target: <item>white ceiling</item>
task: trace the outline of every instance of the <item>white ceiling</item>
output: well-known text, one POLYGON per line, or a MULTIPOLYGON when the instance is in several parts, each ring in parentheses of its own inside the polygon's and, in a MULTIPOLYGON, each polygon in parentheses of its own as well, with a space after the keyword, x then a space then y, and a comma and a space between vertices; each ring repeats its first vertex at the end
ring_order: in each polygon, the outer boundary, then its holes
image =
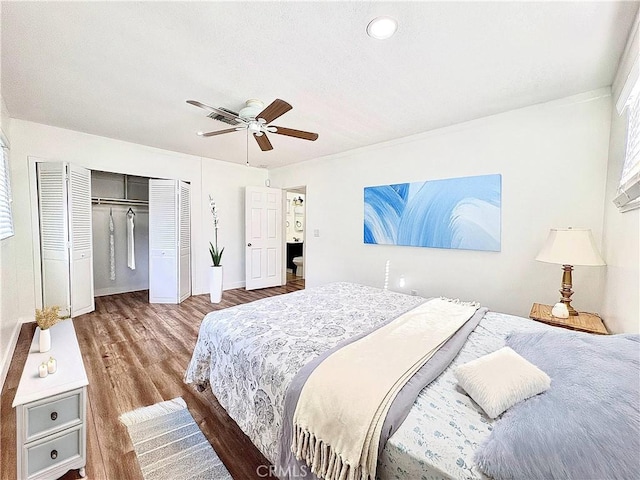
POLYGON ((454 2, 204 2, 2 2, 2 95, 12 117, 186 153, 240 163, 246 160, 246 138, 243 131, 211 138, 198 138, 194 132, 224 129, 230 126, 205 117, 205 112, 185 103, 188 98, 238 111, 248 98, 259 98, 267 104, 277 97, 286 100, 295 107, 274 124, 320 133, 316 143, 270 134, 274 150, 262 153, 253 139, 249 139, 249 158, 252 165, 272 167, 332 154, 610 85, 637 8, 638 2, 506 3, 454 2), (369 38, 364 31, 371 18, 385 14, 399 20, 397 35, 386 41, 369 38))

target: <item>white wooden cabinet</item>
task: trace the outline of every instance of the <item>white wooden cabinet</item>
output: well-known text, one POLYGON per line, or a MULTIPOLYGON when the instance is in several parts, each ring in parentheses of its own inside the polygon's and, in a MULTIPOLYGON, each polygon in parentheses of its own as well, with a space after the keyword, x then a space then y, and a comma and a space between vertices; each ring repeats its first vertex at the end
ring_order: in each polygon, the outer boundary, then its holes
POLYGON ((191 239, 190 232, 190 184, 176 180, 158 179, 150 179, 149 185, 149 303, 169 303, 176 304, 183 301, 191 295, 190 250, 191 239))
POLYGON ((92 227, 91 202, 91 176, 89 170, 75 165, 63 162, 38 162, 37 167, 39 216, 44 306, 61 306, 61 314, 74 317, 94 310, 92 227))
POLYGON ((51 348, 49 352, 39 353, 38 331, 34 336, 12 406, 16 408, 17 470, 18 479, 36 480, 57 479, 71 469, 80 469, 80 475, 85 477, 86 455, 86 409, 88 381, 72 320, 68 319, 51 327, 51 348), (51 357, 57 360, 57 371, 43 378, 38 376, 38 366, 51 357))

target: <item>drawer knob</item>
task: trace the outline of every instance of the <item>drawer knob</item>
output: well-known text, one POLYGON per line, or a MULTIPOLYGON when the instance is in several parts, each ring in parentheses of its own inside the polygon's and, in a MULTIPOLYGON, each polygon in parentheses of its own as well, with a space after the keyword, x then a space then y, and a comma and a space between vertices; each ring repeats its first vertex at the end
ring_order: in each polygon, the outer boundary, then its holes
POLYGON ((50 455, 51 457, 51 459, 56 459, 58 455, 58 454, 57 450, 53 449, 55 450, 52 450, 50 455))
POLYGON ((57 411, 56 413, 55 411, 51 413, 51 417, 50 415, 52 421, 55 421, 56 420, 58 416, 57 411))

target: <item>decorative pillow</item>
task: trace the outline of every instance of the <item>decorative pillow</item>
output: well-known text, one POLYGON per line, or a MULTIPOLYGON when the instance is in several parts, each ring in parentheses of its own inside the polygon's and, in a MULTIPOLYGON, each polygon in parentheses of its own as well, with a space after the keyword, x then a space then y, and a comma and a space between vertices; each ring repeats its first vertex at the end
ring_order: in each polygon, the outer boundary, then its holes
POLYGON ((467 393, 486 413, 491 418, 495 418, 512 406, 524 400, 547 390, 550 386, 551 380, 547 374, 508 347, 504 347, 492 353, 457 367, 454 372, 459 384, 467 393))

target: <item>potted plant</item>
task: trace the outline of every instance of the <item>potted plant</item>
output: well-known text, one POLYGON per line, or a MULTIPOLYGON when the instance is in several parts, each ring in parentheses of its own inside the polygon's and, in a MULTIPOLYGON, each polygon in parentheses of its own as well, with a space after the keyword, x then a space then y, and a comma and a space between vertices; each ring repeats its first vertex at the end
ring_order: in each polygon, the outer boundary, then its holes
POLYGON ((214 243, 209 242, 210 246, 209 251, 211 256, 212 264, 210 276, 210 301, 213 303, 218 303, 221 301, 222 293, 222 285, 223 271, 221 263, 221 258, 224 251, 224 247, 219 250, 218 243, 218 215, 215 201, 209 195, 209 203, 211 212, 213 217, 214 229, 214 243))
POLYGON ((42 309, 36 309, 35 317, 39 332, 39 348, 40 352, 46 352, 50 350, 51 346, 51 337, 49 328, 56 324, 60 319, 59 314, 60 306, 52 306, 50 307, 45 307, 42 309))

